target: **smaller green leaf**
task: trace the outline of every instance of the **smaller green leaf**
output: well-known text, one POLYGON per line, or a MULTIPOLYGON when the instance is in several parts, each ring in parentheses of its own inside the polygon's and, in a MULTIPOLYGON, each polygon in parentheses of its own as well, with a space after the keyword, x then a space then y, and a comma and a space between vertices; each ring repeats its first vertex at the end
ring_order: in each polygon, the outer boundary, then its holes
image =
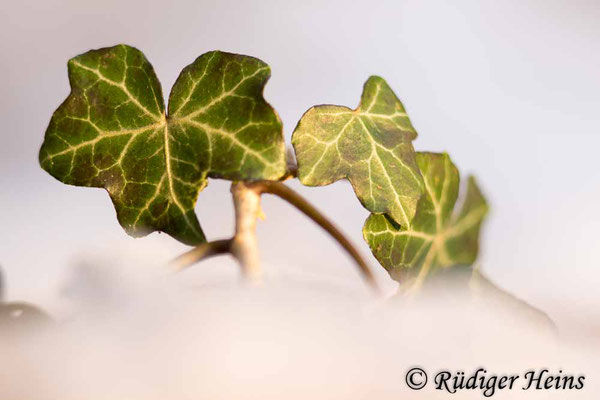
POLYGON ((458 212, 454 210, 459 188, 459 173, 447 154, 417 153, 417 159, 425 184, 425 193, 419 201, 414 219, 410 228, 403 228, 386 215, 371 215, 367 220, 363 229, 363 236, 377 259, 393 278, 400 281, 415 278, 419 283, 431 272, 436 269, 458 265, 471 265, 476 259, 478 252, 478 241, 481 224, 488 211, 488 206, 473 177, 468 178, 467 190, 462 207, 458 212))
POLYGON ((373 76, 365 83, 360 105, 356 110, 341 106, 327 105, 316 106, 310 109, 304 114, 294 132, 292 138, 298 164, 298 178, 304 185, 313 186, 327 185, 346 177, 351 183, 357 196, 365 208, 374 213, 387 213, 397 222, 404 226, 409 226, 415 213, 417 202, 423 192, 423 184, 415 158, 415 154, 412 142, 417 135, 401 102, 382 78, 373 76))

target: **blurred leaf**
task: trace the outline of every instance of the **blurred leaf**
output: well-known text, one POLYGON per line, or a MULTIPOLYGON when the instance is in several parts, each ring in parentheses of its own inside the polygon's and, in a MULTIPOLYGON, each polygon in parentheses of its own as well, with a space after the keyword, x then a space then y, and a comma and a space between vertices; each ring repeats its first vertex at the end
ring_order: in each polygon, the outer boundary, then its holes
POLYGON ((310 109, 304 114, 294 132, 292 139, 298 164, 298 177, 303 184, 311 186, 321 186, 330 184, 341 179, 348 178, 363 206, 374 213, 388 213, 397 223, 408 227, 415 213, 417 202, 423 192, 423 183, 415 159, 415 154, 412 144, 417 135, 402 104, 381 77, 370 77, 365 84, 360 105, 356 110, 341 106, 326 105, 316 106, 310 109))
POLYGON ((119 222, 130 235, 143 236, 153 231, 162 231, 187 244, 196 244, 206 241, 194 212, 198 192, 206 186, 208 177, 235 180, 279 179, 286 171, 285 154, 281 122, 272 107, 262 97, 263 88, 270 75, 269 67, 256 58, 215 51, 202 55, 182 71, 172 90, 166 116, 161 86, 150 63, 138 49, 124 45, 90 51, 70 60, 68 64, 71 93, 52 116, 39 157, 41 166, 58 180, 71 185, 106 188, 116 209, 119 222))
POLYGON ((13 335, 19 335, 27 333, 34 333, 44 328, 52 326, 53 321, 49 315, 39 308, 33 305, 25 303, 16 302, 14 303, 0 303, 0 339, 4 339, 8 336, 13 335))
POLYGON ((378 260, 394 279, 401 281, 415 279, 420 283, 433 269, 461 265, 471 265, 477 257, 479 233, 482 221, 488 210, 488 206, 473 177, 469 177, 466 194, 460 211, 454 210, 459 190, 459 173, 447 154, 419 153, 417 155, 417 161, 425 182, 425 193, 419 201, 414 219, 410 228, 404 228, 395 223, 392 219, 384 215, 371 215, 367 220, 363 229, 363 234, 373 253, 378 260))

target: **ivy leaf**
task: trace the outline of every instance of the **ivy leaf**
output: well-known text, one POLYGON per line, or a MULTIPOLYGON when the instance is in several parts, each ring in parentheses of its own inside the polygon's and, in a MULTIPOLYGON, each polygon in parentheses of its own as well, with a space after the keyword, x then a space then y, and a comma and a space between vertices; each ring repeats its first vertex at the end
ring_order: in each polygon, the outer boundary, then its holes
POLYGON ((488 211, 488 206, 473 177, 469 177, 466 194, 460 212, 454 211, 459 189, 459 173, 447 154, 425 153, 418 152, 417 159, 425 184, 425 193, 418 203, 415 217, 410 228, 404 228, 385 215, 371 215, 367 220, 363 229, 363 236, 377 259, 393 278, 400 281, 413 278, 419 283, 434 269, 457 265, 470 265, 475 261, 478 251, 478 240, 481 223, 488 211))
POLYGON ((183 70, 172 90, 166 115, 161 86, 151 65, 141 51, 129 46, 118 46, 90 51, 70 60, 68 64, 71 93, 52 116, 39 156, 41 166, 54 177, 67 184, 105 188, 113 201, 120 224, 131 236, 143 236, 153 231, 162 231, 187 244, 196 244, 206 241, 194 211, 198 192, 206 186, 208 177, 238 180, 279 179, 286 171, 282 125, 275 111, 262 97, 263 88, 270 75, 270 69, 265 63, 255 58, 216 51, 204 54, 183 70))
POLYGON ((373 76, 365 83, 359 107, 355 110, 342 106, 326 105, 316 106, 310 109, 304 114, 294 132, 292 138, 298 164, 298 175, 301 182, 309 186, 323 186, 345 178, 350 181, 357 196, 365 208, 374 213, 387 213, 398 223, 404 226, 409 226, 415 213, 417 202, 423 192, 422 178, 415 160, 415 154, 412 142, 417 135, 402 104, 382 78, 373 76))

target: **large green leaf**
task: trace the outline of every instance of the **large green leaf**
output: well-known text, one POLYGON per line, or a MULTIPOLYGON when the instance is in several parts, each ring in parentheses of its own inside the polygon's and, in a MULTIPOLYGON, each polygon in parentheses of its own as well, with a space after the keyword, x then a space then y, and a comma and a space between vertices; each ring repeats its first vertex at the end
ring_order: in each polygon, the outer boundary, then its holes
POLYGON ((471 265, 477 257, 479 233, 482 221, 488 210, 488 206, 473 177, 469 177, 466 194, 460 212, 454 211, 459 189, 459 173, 447 154, 417 153, 417 159, 425 184, 425 193, 419 201, 414 219, 410 228, 401 227, 386 215, 371 215, 367 220, 363 229, 363 234, 374 255, 393 278, 401 281, 415 279, 419 284, 433 269, 458 265, 471 265))
POLYGON ((150 63, 138 49, 123 45, 88 52, 71 59, 68 64, 71 93, 52 116, 39 156, 42 167, 60 181, 74 185, 106 188, 114 204, 119 222, 132 236, 142 236, 154 231, 163 231, 188 245, 206 241, 194 212, 197 195, 207 184, 207 177, 235 180, 279 179, 286 171, 282 125, 275 111, 263 98, 262 92, 271 71, 265 63, 255 58, 215 51, 204 54, 183 70, 172 89, 166 115, 161 86, 150 63))
POLYGON ((397 223, 408 227, 415 213, 417 202, 423 192, 423 183, 415 159, 415 154, 412 144, 417 135, 402 104, 381 77, 370 77, 365 84, 359 107, 355 110, 342 106, 324 105, 312 107, 304 114, 294 132, 292 139, 298 164, 298 177, 304 185, 317 186, 327 185, 344 178, 348 178, 362 204, 373 213, 388 213, 397 223))

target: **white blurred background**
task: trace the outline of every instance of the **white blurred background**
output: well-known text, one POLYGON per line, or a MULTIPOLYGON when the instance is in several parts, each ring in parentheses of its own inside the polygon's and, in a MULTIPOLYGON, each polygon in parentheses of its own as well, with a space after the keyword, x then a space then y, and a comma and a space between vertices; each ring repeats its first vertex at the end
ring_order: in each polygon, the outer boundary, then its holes
MULTIPOLYGON (((186 249, 167 236, 155 234, 143 239, 130 239, 118 225, 109 197, 103 190, 65 186, 39 168, 36 156, 52 112, 69 93, 66 60, 89 49, 126 43, 140 48, 153 64, 167 95, 180 70, 204 52, 215 49, 255 56, 270 64, 273 73, 265 95, 282 116, 287 141, 303 112, 314 104, 331 103, 356 107, 364 81, 372 74, 383 76, 403 101, 420 136, 415 143, 417 150, 448 151, 464 175, 474 171, 491 203, 492 212, 484 228, 480 266, 495 283, 544 310, 559 321, 600 328, 600 210, 600 170, 597 163, 600 140, 600 4, 597 0, 435 1, 211 1, 201 0, 153 2, 145 1, 21 0, 4 4, 0 11, 1 52, 0 231, 0 265, 5 273, 8 299, 32 301, 59 315, 63 307, 62 288, 73 266, 98 253, 117 261, 124 254, 138 254, 166 261, 186 249)), ((261 251, 268 276, 284 272, 298 278, 327 281, 342 285, 360 284, 359 276, 351 262, 321 230, 278 199, 264 198, 265 221, 260 224, 261 251)), ((332 218, 355 242, 374 267, 382 284, 392 291, 394 285, 363 243, 360 229, 367 215, 345 181, 321 189, 292 185, 332 218)), ((210 239, 229 236, 233 227, 228 183, 214 181, 200 195, 196 211, 205 232, 210 239)), ((236 264, 225 258, 212 260, 185 274, 191 283, 201 283, 209 275, 224 280, 237 279, 236 264)))

